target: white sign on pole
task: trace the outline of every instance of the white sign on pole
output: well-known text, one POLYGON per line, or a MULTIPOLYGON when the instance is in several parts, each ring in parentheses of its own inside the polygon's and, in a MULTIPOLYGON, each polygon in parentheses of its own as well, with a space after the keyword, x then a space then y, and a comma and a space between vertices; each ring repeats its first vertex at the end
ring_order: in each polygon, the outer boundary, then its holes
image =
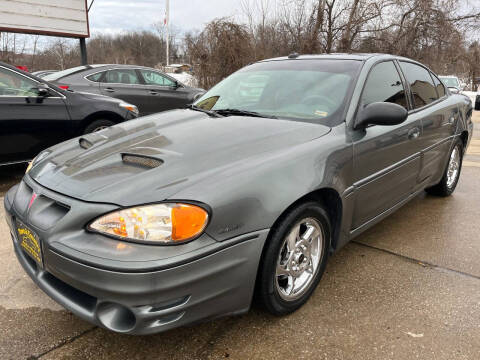
POLYGON ((87 0, 0 0, 0 31, 68 37, 85 38, 90 36, 89 29, 87 5, 87 0))

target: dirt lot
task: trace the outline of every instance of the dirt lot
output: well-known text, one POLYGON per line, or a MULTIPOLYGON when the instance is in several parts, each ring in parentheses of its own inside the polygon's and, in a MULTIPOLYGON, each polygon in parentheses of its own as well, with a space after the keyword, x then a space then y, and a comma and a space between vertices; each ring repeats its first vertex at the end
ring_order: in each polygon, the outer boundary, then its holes
MULTIPOLYGON (((480 220, 480 111, 475 114, 476 135, 470 146, 456 193, 451 198, 438 198, 422 195, 351 243, 331 258, 325 275, 311 300, 299 311, 287 317, 275 318, 255 309, 243 317, 228 318, 148 337, 136 337, 120 335, 95 327, 78 319, 44 295, 24 273, 14 256, 7 227, 3 220, 0 225, 0 359, 86 359, 222 359, 383 359, 480 359, 480 220)), ((24 168, 17 167, 0 171, 0 199, 6 189, 21 178, 24 168)), ((0 212, 3 218, 3 205, 0 212)))

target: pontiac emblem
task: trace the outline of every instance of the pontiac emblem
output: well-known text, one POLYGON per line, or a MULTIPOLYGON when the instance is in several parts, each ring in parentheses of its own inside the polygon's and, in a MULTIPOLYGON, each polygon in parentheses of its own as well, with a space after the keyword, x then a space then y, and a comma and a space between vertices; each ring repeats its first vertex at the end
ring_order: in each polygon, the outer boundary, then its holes
POLYGON ((33 193, 30 200, 28 207, 28 209, 30 209, 34 202, 37 196, 37 195, 34 191, 33 193))

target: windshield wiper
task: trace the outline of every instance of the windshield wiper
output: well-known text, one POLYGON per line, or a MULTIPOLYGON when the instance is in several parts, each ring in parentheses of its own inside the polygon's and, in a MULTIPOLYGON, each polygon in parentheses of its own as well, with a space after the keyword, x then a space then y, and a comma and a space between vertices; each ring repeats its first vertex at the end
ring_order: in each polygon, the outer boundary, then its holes
POLYGON ((234 115, 240 115, 253 117, 266 118, 277 119, 277 117, 276 116, 263 114, 257 112, 238 109, 219 109, 214 111, 217 113, 225 116, 234 115))
POLYGON ((222 117, 222 116, 218 114, 214 111, 204 109, 195 105, 192 104, 187 106, 188 109, 205 113, 211 117, 215 117, 216 118, 222 117))

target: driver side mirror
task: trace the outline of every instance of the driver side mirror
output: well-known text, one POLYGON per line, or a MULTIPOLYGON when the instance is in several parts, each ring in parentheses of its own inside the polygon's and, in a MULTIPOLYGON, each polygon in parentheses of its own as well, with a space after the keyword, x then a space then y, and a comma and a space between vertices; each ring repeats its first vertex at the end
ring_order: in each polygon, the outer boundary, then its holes
POLYGON ((37 88, 36 89, 38 97, 46 97, 50 95, 50 93, 48 85, 44 84, 39 84, 37 88))
POLYGON ((377 102, 366 105, 360 112, 355 123, 354 129, 358 129, 370 125, 376 125, 391 126, 403 123, 408 118, 408 111, 404 107, 394 103, 382 102, 377 102))

